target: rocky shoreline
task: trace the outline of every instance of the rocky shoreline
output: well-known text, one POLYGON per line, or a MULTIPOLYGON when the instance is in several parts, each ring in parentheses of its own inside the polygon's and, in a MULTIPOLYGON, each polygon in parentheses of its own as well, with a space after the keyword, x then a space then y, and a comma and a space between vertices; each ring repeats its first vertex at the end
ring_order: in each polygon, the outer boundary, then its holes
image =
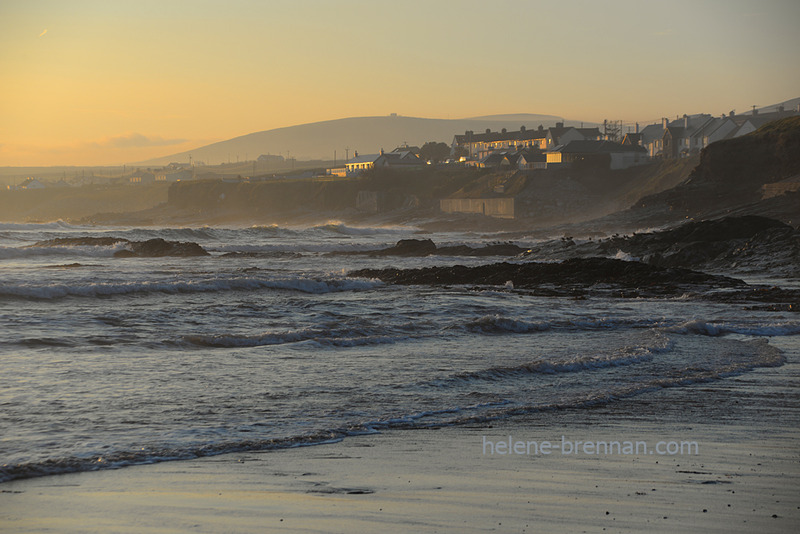
POLYGON ((572 237, 549 240, 527 251, 509 242, 480 248, 465 247, 438 247, 430 240, 402 240, 392 247, 357 253, 375 256, 509 256, 515 259, 514 263, 505 262, 469 267, 461 265, 407 269, 363 269, 350 272, 347 276, 376 279, 393 284, 490 286, 529 291, 536 295, 582 297, 597 295, 627 298, 697 298, 741 304, 753 309, 772 311, 800 311, 800 290, 748 284, 733 275, 743 273, 769 277, 800 278, 800 230, 776 220, 755 216, 745 216, 687 223, 672 229, 575 243, 572 237))

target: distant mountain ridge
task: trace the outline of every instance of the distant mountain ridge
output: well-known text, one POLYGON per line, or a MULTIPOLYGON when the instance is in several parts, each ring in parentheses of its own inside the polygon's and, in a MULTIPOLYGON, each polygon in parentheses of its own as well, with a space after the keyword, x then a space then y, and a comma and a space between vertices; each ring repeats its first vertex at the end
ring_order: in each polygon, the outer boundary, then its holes
POLYGON ((488 129, 495 131, 503 129, 515 130, 521 127, 534 128, 540 125, 548 127, 562 121, 569 125, 579 125, 581 121, 569 121, 557 116, 537 114, 511 114, 459 119, 433 119, 393 115, 376 117, 354 117, 297 125, 248 134, 183 152, 138 163, 138 165, 164 165, 174 162, 188 162, 190 155, 193 161, 202 161, 210 165, 240 160, 254 160, 261 154, 277 154, 301 160, 333 160, 335 155, 338 162, 342 162, 357 151, 363 154, 379 152, 381 148, 389 151, 405 143, 418 146, 430 141, 451 143, 454 135, 470 130, 481 131, 488 129))

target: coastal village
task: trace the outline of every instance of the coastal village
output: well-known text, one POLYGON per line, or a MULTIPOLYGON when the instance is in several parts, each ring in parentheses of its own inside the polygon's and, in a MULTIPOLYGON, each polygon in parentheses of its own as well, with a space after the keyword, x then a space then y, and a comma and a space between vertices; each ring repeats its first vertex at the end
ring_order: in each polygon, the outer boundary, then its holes
MULTIPOLYGON (((717 116, 703 113, 678 117, 643 126, 631 124, 624 133, 621 122, 607 122, 598 126, 569 125, 560 120, 547 127, 541 124, 530 127, 523 125, 516 129, 455 132, 450 143, 430 142, 421 147, 405 144, 391 150, 362 154, 356 151, 341 164, 332 166, 299 166, 294 171, 296 161, 279 155, 263 154, 254 161, 246 161, 236 167, 221 165, 215 168, 191 160, 187 163, 175 162, 159 168, 124 167, 117 175, 94 171, 67 180, 66 172, 58 181, 29 177, 20 183, 8 186, 9 190, 65 188, 86 185, 141 185, 178 182, 211 181, 234 183, 305 179, 329 181, 358 179, 360 175, 373 170, 413 171, 432 166, 441 166, 483 169, 492 175, 483 187, 454 193, 437 201, 439 212, 477 214, 502 218, 517 218, 534 209, 539 212, 546 203, 530 197, 541 196, 543 190, 558 191, 559 200, 553 204, 558 207, 562 197, 568 200, 570 178, 574 176, 600 175, 667 160, 679 160, 692 157, 714 142, 743 136, 772 121, 800 115, 800 103, 790 107, 779 105, 742 114, 731 112, 717 116), (438 157, 430 157, 429 145, 439 145, 438 157)), ((355 206, 358 211, 375 213, 387 210, 386 206, 418 206, 414 198, 390 199, 386 191, 358 191, 355 206)), ((800 188, 800 183, 792 182, 790 189, 800 188)))

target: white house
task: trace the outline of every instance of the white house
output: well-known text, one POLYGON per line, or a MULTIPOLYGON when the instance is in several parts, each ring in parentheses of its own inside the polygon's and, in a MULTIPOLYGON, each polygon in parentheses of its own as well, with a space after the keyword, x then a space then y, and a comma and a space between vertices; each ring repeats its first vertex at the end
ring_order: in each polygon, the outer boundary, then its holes
POLYGON ((386 154, 383 150, 378 154, 359 155, 356 151, 354 158, 345 163, 346 175, 358 174, 373 168, 378 167, 404 168, 407 169, 424 166, 425 162, 412 150, 404 148, 398 148, 386 154))

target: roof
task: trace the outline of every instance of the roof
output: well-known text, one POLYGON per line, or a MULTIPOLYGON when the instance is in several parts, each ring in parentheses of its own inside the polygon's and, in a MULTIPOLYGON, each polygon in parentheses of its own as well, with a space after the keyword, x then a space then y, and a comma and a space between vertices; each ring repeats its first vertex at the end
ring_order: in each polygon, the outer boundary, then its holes
POLYGON ((642 140, 642 133, 629 133, 631 132, 625 134, 622 141, 622 145, 638 145, 642 140))
POLYGON ((642 136, 642 140, 645 145, 655 140, 663 137, 664 130, 663 125, 659 123, 660 124, 652 124, 647 126, 641 130, 640 135, 642 136))
POLYGON ((349 160, 346 164, 372 163, 381 155, 379 154, 367 154, 365 155, 360 155, 349 160))
POLYGON ((522 151, 518 154, 520 158, 524 158, 526 162, 546 162, 546 154, 539 150, 531 150, 529 151, 522 151))
POLYGON ((686 131, 685 127, 674 126, 670 126, 665 129, 664 135, 665 137, 668 132, 671 138, 679 138, 683 137, 686 131))
POLYGON ((592 137, 597 138, 601 137, 601 132, 600 134, 599 128, 595 127, 596 128, 573 128, 585 137, 592 137))
POLYGON ((423 160, 411 151, 405 151, 401 152, 395 152, 385 153, 378 156, 375 161, 376 164, 382 160, 388 164, 393 166, 400 165, 420 165, 424 163, 423 160))

